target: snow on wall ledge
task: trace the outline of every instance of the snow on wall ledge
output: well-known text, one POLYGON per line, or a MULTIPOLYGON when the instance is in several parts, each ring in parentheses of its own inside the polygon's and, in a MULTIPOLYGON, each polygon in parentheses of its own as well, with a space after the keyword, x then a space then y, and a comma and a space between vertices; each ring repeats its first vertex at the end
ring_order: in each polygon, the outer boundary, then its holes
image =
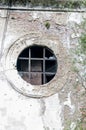
MULTIPOLYGON (((27 11, 23 12, 19 11, 7 11, 1 10, 0 13, 0 68, 0 130, 55 130, 62 130, 67 128, 68 129, 73 130, 76 125, 77 120, 80 118, 79 107, 80 102, 80 98, 77 97, 82 93, 82 88, 76 88, 75 90, 74 86, 76 83, 76 75, 71 69, 71 61, 69 53, 70 49, 75 47, 78 42, 78 37, 80 36, 81 30, 77 28, 77 27, 86 16, 86 13, 82 13, 60 12, 41 12, 27 11), (38 98, 33 98, 25 96, 22 94, 18 92, 13 89, 12 84, 8 82, 8 78, 7 78, 5 66, 6 61, 4 61, 7 53, 14 43, 21 39, 25 36, 29 34, 30 34, 30 32, 34 34, 34 32, 39 32, 39 36, 37 35, 35 36, 43 38, 45 37, 48 39, 52 39, 52 41, 55 41, 55 48, 54 46, 51 48, 55 49, 59 61, 59 68, 56 77, 53 81, 53 86, 51 86, 51 90, 50 92, 48 88, 47 92, 51 94, 46 97, 38 98), (50 25, 48 29, 46 25, 46 23, 50 25), (54 92, 52 96, 52 91, 54 91, 54 92)), ((11 77, 11 79, 15 77, 16 76, 12 73, 13 77, 11 77)), ((9 69, 10 64, 10 60, 7 61, 9 61, 8 67, 9 69)), ((31 35, 31 39, 35 38, 31 35)), ((50 43, 46 46, 51 46, 50 43)), ((43 44, 48 44, 47 42, 43 44)), ((48 85, 47 83, 47 87, 49 87, 48 85)), ((42 44, 44 43, 39 42, 42 44)))

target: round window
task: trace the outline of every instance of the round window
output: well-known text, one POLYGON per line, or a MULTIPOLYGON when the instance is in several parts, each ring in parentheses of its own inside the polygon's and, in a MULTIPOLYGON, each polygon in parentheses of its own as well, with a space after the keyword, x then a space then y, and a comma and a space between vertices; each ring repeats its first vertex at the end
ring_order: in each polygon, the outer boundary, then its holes
POLYGON ((29 47, 28 47, 22 51, 18 57, 17 62, 17 69, 19 74, 24 80, 33 85, 40 85, 45 84, 51 81, 55 75, 57 71, 57 60, 52 50, 51 51, 48 47, 42 46, 34 45, 29 47))

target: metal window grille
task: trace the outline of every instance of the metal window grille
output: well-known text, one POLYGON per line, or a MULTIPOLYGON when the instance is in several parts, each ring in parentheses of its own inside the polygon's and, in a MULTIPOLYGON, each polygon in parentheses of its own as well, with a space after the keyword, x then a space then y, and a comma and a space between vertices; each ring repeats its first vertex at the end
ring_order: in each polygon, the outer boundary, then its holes
POLYGON ((23 79, 29 83, 33 84, 34 85, 40 85, 45 84, 52 80, 56 73, 57 69, 57 60, 55 56, 51 50, 49 48, 41 46, 33 46, 29 47, 23 50, 19 56, 17 62, 17 69, 19 73, 19 74, 23 79))

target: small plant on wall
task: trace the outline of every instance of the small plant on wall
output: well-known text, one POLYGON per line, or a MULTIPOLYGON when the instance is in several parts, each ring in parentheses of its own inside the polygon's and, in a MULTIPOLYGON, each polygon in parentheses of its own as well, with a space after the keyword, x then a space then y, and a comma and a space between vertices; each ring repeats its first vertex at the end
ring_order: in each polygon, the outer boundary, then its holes
POLYGON ((50 28, 50 24, 47 20, 47 22, 45 22, 45 26, 48 30, 50 28))

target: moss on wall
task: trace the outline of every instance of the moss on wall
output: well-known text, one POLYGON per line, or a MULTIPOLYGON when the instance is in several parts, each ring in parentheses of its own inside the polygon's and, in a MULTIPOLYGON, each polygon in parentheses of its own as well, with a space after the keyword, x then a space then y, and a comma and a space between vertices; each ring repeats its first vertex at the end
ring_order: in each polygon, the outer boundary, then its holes
POLYGON ((16 5, 25 6, 32 7, 39 6, 37 7, 41 6, 42 8, 44 7, 59 8, 63 8, 61 9, 66 8, 73 8, 71 9, 80 8, 85 8, 86 6, 86 0, 78 0, 80 1, 76 0, 0 0, 0 5, 9 5, 18 6, 16 5))

